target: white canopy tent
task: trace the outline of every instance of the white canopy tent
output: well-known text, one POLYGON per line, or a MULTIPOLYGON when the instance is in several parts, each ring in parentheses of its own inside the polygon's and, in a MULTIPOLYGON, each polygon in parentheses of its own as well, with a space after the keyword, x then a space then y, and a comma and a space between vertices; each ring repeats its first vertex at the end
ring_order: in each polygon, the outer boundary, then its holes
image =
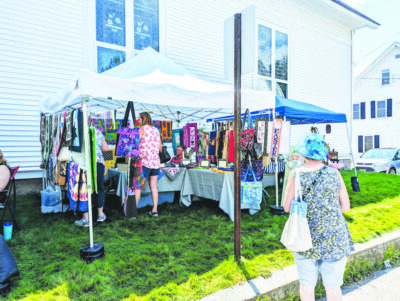
MULTIPOLYGON (((198 121, 213 117, 230 115, 234 113, 234 86, 227 86, 205 81, 194 76, 172 61, 151 49, 147 48, 134 58, 102 74, 98 74, 85 69, 81 69, 67 87, 56 95, 45 98, 41 103, 41 113, 53 113, 79 106, 83 106, 84 124, 84 137, 85 149, 90 149, 87 134, 88 114, 87 110, 93 113, 109 110, 119 109, 129 101, 133 101, 137 111, 148 111, 154 120, 170 120, 180 122, 198 121)), ((275 103, 274 95, 270 92, 249 90, 242 89, 241 93, 242 111, 249 109, 253 111, 273 108, 275 103)), ((93 248, 93 228, 91 208, 91 198, 92 184, 89 176, 87 180, 89 211, 89 224, 90 248, 93 248)), ((89 152, 85 152, 86 162, 90 162, 89 152)), ((91 166, 85 166, 89 170, 91 166)))
MULTIPOLYGON (((146 48, 139 55, 120 65, 101 74, 95 73, 82 68, 67 87, 57 95, 44 99, 41 105, 41 111, 52 113, 64 108, 80 103, 82 98, 87 96, 90 100, 89 105, 93 110, 96 105, 102 106, 101 110, 108 109, 112 110, 115 106, 114 100, 123 104, 130 100, 134 102, 136 111, 148 111, 154 119, 180 121, 187 122, 206 119, 212 117, 225 116, 233 113, 234 107, 233 102, 234 90, 233 86, 227 86, 210 82, 197 78, 174 62, 150 48, 146 48)), ((255 110, 274 108, 275 99, 271 92, 242 89, 242 105, 243 111, 247 108, 255 110)))

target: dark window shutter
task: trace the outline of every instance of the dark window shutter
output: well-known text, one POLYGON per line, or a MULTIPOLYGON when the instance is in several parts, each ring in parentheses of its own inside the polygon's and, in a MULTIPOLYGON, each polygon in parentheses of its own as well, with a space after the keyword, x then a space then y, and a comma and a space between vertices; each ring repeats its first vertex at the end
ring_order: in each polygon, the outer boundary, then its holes
POLYGON ((360 108, 361 113, 360 116, 361 114, 361 119, 365 119, 365 102, 361 102, 361 110, 360 108))
POLYGON ((358 136, 358 151, 359 153, 363 153, 363 136, 358 136))
POLYGON ((392 117, 392 99, 387 99, 387 117, 392 117))
POLYGON ((380 136, 378 135, 374 135, 374 148, 378 148, 381 146, 379 145, 380 139, 379 140, 380 136))
POLYGON ((375 101, 371 101, 371 118, 375 118, 376 116, 376 103, 375 101))

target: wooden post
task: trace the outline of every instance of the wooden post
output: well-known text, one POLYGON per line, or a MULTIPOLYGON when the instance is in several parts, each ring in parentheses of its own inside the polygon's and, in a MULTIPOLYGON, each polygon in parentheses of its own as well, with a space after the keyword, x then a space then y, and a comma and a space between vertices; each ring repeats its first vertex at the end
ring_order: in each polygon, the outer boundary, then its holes
POLYGON ((234 15, 234 162, 235 166, 234 171, 234 230, 235 234, 234 245, 234 255, 236 263, 240 261, 241 253, 241 218, 240 181, 240 150, 239 146, 240 132, 240 127, 239 120, 241 120, 241 17, 242 17, 240 13, 234 15))

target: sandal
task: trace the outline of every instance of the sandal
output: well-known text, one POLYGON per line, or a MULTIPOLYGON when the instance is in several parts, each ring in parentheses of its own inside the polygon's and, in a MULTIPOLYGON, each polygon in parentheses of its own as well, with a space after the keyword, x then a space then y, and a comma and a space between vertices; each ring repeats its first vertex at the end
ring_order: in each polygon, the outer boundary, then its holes
POLYGON ((158 217, 158 212, 157 211, 153 212, 151 210, 148 214, 150 215, 148 216, 154 217, 158 217))

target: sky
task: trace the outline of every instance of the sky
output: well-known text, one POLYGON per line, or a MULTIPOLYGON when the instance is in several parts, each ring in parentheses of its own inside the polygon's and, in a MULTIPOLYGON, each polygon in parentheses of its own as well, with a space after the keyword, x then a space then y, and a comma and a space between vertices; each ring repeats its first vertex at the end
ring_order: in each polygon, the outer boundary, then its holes
POLYGON ((361 12, 381 25, 376 29, 365 28, 357 30, 354 39, 354 61, 356 69, 362 69, 368 65, 394 42, 396 41, 400 42, 400 0, 341 0, 361 12))

